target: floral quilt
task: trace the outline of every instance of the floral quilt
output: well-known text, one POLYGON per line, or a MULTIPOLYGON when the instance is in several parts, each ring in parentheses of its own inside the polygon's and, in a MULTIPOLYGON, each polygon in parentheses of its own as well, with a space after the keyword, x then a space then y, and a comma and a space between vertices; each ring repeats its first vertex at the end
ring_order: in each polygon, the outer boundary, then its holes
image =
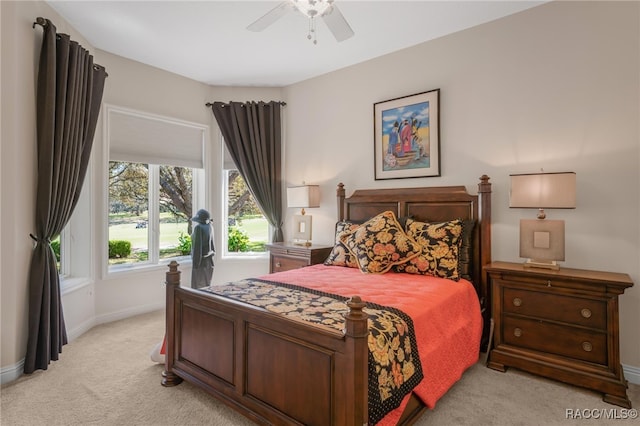
MULTIPOLYGON (((404 396, 412 390, 423 378, 422 368, 419 357, 412 319, 400 310, 371 303, 367 303, 364 310, 369 316, 369 334, 368 338, 369 358, 369 387, 368 391, 369 403, 369 423, 373 425, 380 421, 387 413, 399 406, 404 396)), ((221 286, 210 286, 201 290, 247 303, 284 315, 292 319, 343 332, 345 327, 344 316, 348 311, 345 297, 293 285, 258 279, 246 279, 221 286)))

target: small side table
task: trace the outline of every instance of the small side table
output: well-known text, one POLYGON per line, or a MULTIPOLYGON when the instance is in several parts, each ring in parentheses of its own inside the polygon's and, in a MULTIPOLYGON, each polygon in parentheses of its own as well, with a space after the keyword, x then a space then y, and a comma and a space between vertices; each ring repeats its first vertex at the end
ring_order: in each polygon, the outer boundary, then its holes
POLYGON ((626 393, 627 387, 619 357, 618 296, 634 284, 627 274, 565 268, 555 271, 523 267, 521 263, 495 262, 484 267, 491 283, 493 318, 495 322, 494 345, 489 355, 488 367, 504 372, 509 366, 567 383, 603 392, 603 401, 631 409, 631 403, 626 393))
POLYGON ((319 245, 313 244, 309 246, 296 245, 290 242, 278 242, 276 243, 271 243, 266 246, 270 253, 270 273, 280 272, 316 264, 323 263, 332 250, 333 246, 319 245))

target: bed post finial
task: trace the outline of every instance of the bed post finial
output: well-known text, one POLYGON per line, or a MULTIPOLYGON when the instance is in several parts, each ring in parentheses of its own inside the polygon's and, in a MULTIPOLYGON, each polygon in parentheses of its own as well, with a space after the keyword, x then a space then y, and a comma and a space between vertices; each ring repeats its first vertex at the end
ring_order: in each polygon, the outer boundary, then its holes
POLYGON ((366 305, 362 300, 360 296, 354 296, 348 299, 346 303, 349 308, 349 312, 344 316, 347 320, 346 325, 346 334, 351 336, 358 337, 366 336, 368 333, 368 320, 367 322, 368 315, 362 310, 366 305))
POLYGON ((338 221, 343 221, 345 217, 344 203, 345 197, 345 192, 344 185, 341 181, 337 186, 337 213, 338 221))
POLYGON ((484 174, 478 179, 482 182, 479 183, 479 187, 480 191, 478 192, 491 192, 491 184, 489 183, 490 177, 485 174, 484 174))
POLYGON ((178 269, 179 264, 174 260, 167 265, 169 269, 169 270, 166 274, 166 278, 165 283, 167 284, 176 285, 180 285, 180 277, 181 273, 178 269))

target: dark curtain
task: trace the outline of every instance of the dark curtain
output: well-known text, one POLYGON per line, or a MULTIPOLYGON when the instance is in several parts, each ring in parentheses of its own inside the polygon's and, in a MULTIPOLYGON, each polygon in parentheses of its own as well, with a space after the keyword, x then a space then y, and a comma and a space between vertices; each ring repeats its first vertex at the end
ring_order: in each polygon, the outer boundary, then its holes
POLYGON ((274 101, 269 102, 233 102, 227 103, 217 102, 210 104, 224 139, 227 148, 239 172, 245 180, 248 187, 269 223, 274 229, 272 241, 276 242, 283 241, 282 222, 282 186, 281 135, 281 103, 274 101))
POLYGON ((59 234, 67 223, 77 203, 86 173, 107 73, 104 68, 93 63, 93 57, 81 46, 67 35, 56 33, 56 27, 47 19, 39 18, 36 22, 44 28, 37 84, 37 165, 38 171, 35 219, 36 233, 31 235, 35 242, 30 265, 29 284, 29 309, 28 340, 24 368, 24 373, 31 373, 38 369, 46 370, 51 360, 57 360, 67 339, 61 302, 60 287, 55 255, 49 242, 59 234))

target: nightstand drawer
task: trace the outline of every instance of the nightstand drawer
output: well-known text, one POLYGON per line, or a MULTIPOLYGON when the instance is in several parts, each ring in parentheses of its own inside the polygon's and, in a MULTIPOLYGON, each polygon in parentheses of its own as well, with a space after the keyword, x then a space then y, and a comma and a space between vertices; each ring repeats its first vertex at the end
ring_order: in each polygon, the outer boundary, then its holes
POLYGON ((572 296, 567 296, 537 291, 531 291, 504 287, 503 302, 503 312, 512 313, 590 327, 606 331, 607 325, 606 302, 572 296))
POLYGON ((308 259, 279 255, 271 255, 271 271, 275 273, 303 267, 308 266, 308 259))
POLYGON ((316 245, 304 246, 283 242, 266 244, 270 254, 270 273, 280 272, 312 265, 323 263, 331 251, 333 246, 316 245))
POLYGON ((607 337, 606 333, 591 332, 587 330, 555 324, 548 322, 505 316, 504 320, 503 337, 506 344, 519 347, 600 364, 607 365, 607 337))

